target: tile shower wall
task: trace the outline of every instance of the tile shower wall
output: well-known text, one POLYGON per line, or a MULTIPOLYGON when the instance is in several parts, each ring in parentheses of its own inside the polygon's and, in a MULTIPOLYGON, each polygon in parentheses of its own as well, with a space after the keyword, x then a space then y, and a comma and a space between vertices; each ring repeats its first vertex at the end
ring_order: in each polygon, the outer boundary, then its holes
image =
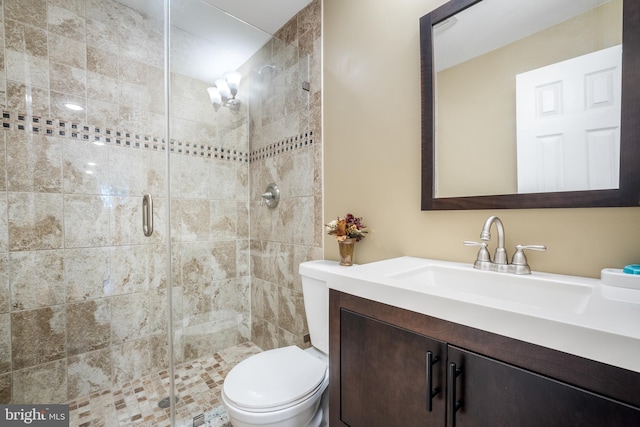
POLYGON ((248 224, 248 135, 246 123, 226 113, 215 115, 207 98, 205 83, 173 74, 172 142, 163 144, 163 24, 117 3, 107 0, 3 0, 0 15, 0 105, 3 109, 0 136, 0 403, 59 403, 167 368, 167 281, 165 275, 165 210, 170 205, 172 217, 174 322, 176 334, 176 360, 180 363, 250 339, 250 286, 248 224), (155 234, 150 238, 143 237, 140 228, 142 192, 155 195, 155 234), (172 149, 172 201, 164 199, 166 149, 172 149), (68 101, 86 107, 77 113, 63 107, 68 101))
POLYGON ((261 348, 268 349, 294 344, 304 346, 303 337, 307 331, 301 284, 298 272, 299 262, 322 258, 323 225, 322 216, 322 194, 320 74, 321 1, 314 0, 287 23, 276 35, 248 64, 254 70, 263 70, 252 92, 250 115, 250 204, 252 280, 251 291, 252 324, 251 329, 252 341, 261 348), (280 186, 281 198, 278 208, 272 209, 260 205, 260 195, 271 181, 280 186), (310 91, 303 91, 301 85, 304 80, 310 81, 310 91))

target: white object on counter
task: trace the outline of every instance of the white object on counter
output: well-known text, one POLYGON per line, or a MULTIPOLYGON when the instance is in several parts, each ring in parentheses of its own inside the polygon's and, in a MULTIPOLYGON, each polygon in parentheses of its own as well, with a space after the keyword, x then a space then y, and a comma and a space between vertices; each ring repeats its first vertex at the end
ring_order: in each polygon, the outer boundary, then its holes
POLYGON ((640 291, 640 275, 630 274, 624 273, 622 269, 609 268, 601 269, 601 280, 602 284, 609 286, 627 288, 638 290, 640 291))

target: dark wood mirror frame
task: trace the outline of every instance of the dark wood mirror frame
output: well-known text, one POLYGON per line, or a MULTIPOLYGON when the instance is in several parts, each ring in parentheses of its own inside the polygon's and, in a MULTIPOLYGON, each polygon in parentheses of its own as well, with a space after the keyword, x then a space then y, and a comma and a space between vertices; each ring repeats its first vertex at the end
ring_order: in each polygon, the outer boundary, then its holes
POLYGON ((422 94, 422 180, 421 210, 504 209, 604 207, 640 206, 640 0, 623 0, 623 32, 622 83, 620 149, 620 173, 619 190, 580 191, 459 197, 435 198, 434 163, 435 138, 434 133, 434 113, 433 58, 432 26, 481 1, 482 0, 452 0, 420 19, 420 38, 422 94))

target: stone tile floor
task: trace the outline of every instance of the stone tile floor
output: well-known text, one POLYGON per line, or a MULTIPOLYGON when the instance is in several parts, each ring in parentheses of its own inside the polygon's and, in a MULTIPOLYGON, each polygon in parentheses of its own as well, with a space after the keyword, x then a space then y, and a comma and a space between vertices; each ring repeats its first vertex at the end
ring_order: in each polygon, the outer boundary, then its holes
MULTIPOLYGON (((70 427, 122 427, 126 426, 147 427, 171 427, 170 412, 169 408, 163 409, 158 406, 158 402, 169 395, 169 372, 165 370, 122 385, 121 387, 94 393, 68 402, 70 406, 70 427)), ((246 343, 218 352, 208 357, 175 366, 175 386, 179 399, 176 406, 175 427, 191 427, 195 416, 205 414, 205 427, 231 427, 222 405, 221 394, 223 380, 231 368, 244 359, 261 351, 258 347, 251 343, 246 343)))

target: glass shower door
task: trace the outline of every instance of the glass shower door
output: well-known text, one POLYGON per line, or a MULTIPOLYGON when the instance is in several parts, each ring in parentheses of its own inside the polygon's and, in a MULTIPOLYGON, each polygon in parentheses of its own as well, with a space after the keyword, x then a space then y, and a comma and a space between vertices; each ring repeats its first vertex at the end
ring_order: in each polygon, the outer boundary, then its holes
POLYGON ((4 90, 0 135, 0 404, 70 404, 70 425, 128 426, 146 422, 164 426, 190 425, 202 413, 208 421, 226 422, 219 398, 223 377, 238 360, 263 349, 301 342, 305 332, 304 315, 293 259, 304 258, 312 245, 313 226, 301 226, 299 234, 286 231, 292 215, 301 223, 312 222, 311 187, 313 168, 306 167, 319 155, 304 150, 313 139, 308 129, 308 95, 299 84, 309 78, 308 58, 293 47, 218 10, 202 1, 74 0, 29 1, 4 0, 0 20, 3 29, 4 67, 0 75, 4 90), (277 210, 261 207, 259 195, 269 181, 277 181, 284 194, 277 210), (210 87, 222 88, 219 79, 234 87, 233 73, 241 73, 236 97, 211 95, 210 87), (199 25, 220 28, 227 33, 213 38, 198 29, 199 25), (242 27, 245 36, 228 38, 233 29, 242 27), (274 311, 275 300, 292 312, 274 311), (293 174, 303 169, 310 173, 304 180, 293 174), (171 23, 166 20, 165 6, 171 5, 171 23), (251 54, 243 53, 249 38, 251 54), (257 260, 254 275, 251 259, 257 260))
POLYGON ((246 39, 256 39, 259 47, 270 39, 269 35, 257 30, 202 1, 173 1, 171 9, 170 58, 170 143, 171 209, 173 337, 173 360, 175 365, 176 425, 187 425, 200 416, 216 425, 223 425, 226 419, 220 398, 222 381, 229 368, 229 358, 223 353, 233 354, 235 347, 251 340, 248 204, 248 99, 247 86, 250 76, 238 69, 245 62, 246 39))
POLYGON ((300 49, 272 35, 259 30, 202 1, 171 0, 169 120, 170 129, 171 235, 173 357, 175 369, 175 425, 189 425, 202 419, 214 427, 228 425, 221 398, 223 380, 227 372, 239 361, 264 349, 294 344, 304 345, 306 324, 296 259, 305 260, 312 256, 316 237, 313 226, 318 190, 314 190, 314 171, 320 158, 313 144, 313 133, 309 128, 309 56, 300 49), (270 210, 259 197, 270 182, 276 182, 282 190, 279 207, 270 210))
POLYGON ((90 422, 108 426, 129 425, 141 420, 164 417, 154 409, 166 391, 157 373, 169 369, 167 245, 164 216, 167 207, 166 186, 164 86, 164 37, 162 5, 158 16, 136 10, 121 2, 107 0, 28 2, 6 0, 0 18, 4 36, 0 40, 4 53, 2 126, 0 140, 0 402, 23 405, 69 403, 71 426, 90 422), (143 213, 154 218, 154 233, 143 233, 143 213), (145 193, 152 197, 154 211, 145 212, 143 203, 145 193))

